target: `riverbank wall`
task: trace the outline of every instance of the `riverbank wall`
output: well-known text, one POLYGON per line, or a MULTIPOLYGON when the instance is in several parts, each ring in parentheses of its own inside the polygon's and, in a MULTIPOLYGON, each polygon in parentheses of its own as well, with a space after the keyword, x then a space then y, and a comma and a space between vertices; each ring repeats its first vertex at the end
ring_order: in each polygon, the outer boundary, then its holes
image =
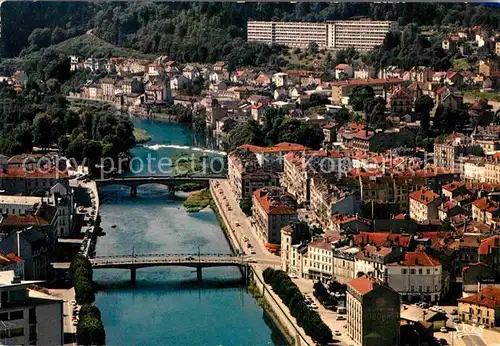
MULTIPOLYGON (((270 311, 268 311, 270 317, 283 334, 290 344, 300 346, 310 346, 314 345, 310 337, 308 337, 302 329, 294 324, 294 318, 278 296, 273 292, 271 287, 264 282, 263 277, 263 269, 256 264, 249 264, 249 271, 250 279, 254 281, 255 286, 262 298, 266 301, 270 311)), ((213 201, 212 204, 215 212, 230 246, 235 253, 237 249, 242 251, 232 226, 222 209, 218 199, 215 197, 216 191, 214 184, 211 181, 210 186, 213 201)))

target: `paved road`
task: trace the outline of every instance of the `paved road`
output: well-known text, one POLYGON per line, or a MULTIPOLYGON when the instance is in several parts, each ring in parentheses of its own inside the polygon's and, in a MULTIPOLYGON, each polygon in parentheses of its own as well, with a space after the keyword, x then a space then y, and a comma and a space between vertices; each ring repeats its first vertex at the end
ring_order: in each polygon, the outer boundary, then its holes
MULTIPOLYGON (((243 236, 247 236, 256 253, 250 256, 258 263, 254 267, 262 271, 268 267, 272 267, 276 269, 281 269, 281 258, 267 251, 262 240, 258 238, 248 219, 239 207, 239 203, 235 199, 230 189, 228 179, 218 181, 218 187, 215 187, 212 182, 212 187, 213 195, 220 207, 221 212, 231 224, 233 232, 241 244, 244 244, 242 240, 243 236), (226 201, 232 210, 229 212, 226 201), (241 226, 234 226, 237 221, 241 226)), ((345 346, 350 345, 353 343, 348 337, 343 326, 346 321, 336 321, 336 314, 331 311, 324 308, 317 302, 319 309, 317 310, 323 320, 332 330, 339 330, 342 334, 339 341, 334 345, 345 346)), ((303 294, 308 294, 312 297, 312 288, 313 282, 305 279, 296 279, 295 282, 303 294)), ((247 254, 249 249, 244 246, 244 250, 247 254)), ((280 302, 284 309, 288 310, 284 305, 280 302)), ((339 339, 339 337, 334 337, 334 339, 339 339)))

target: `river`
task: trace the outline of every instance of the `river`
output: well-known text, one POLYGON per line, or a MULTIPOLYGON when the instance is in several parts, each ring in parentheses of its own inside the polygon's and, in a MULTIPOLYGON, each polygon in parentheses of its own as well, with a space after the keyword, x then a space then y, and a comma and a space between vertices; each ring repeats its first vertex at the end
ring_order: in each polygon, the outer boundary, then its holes
MULTIPOLYGON (((212 268, 203 270, 203 280, 200 286, 196 281, 196 273, 190 268, 165 267, 138 269, 135 289, 129 286, 129 270, 94 270, 94 280, 102 287, 96 295, 96 304, 101 310, 108 345, 281 345, 286 343, 279 332, 252 296, 248 294, 237 268, 212 268)), ((212 210, 188 214, 182 207, 182 196, 169 196, 165 186, 146 185, 138 188, 138 197, 131 199, 127 188, 115 186, 104 187, 101 193, 101 208, 102 226, 107 235, 98 239, 96 255, 137 254, 166 253, 196 253, 199 247, 201 253, 230 253, 230 248, 212 210)), ((193 142, 191 131, 182 125, 140 120, 134 120, 134 125, 146 130, 153 139, 146 145, 138 145, 132 151, 134 157, 145 158, 148 154, 157 158, 171 156, 180 149, 171 146, 191 146, 193 142)))

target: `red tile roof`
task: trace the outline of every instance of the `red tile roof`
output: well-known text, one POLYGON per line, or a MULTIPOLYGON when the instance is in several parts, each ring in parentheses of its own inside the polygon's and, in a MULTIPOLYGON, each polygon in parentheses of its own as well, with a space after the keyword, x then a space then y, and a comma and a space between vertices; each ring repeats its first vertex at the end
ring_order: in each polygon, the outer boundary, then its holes
POLYGON ((374 135, 374 132, 372 131, 361 130, 354 134, 353 133, 353 138, 367 140, 371 139, 374 135))
POLYGON ((478 251, 479 251, 479 255, 486 255, 490 254, 490 249, 495 248, 499 248, 500 246, 500 235, 496 235, 482 240, 478 251))
POLYGON ((14 252, 12 252, 6 255, 6 257, 10 259, 12 261, 16 263, 20 263, 24 262, 24 260, 16 255, 14 252))
POLYGON ((299 151, 303 151, 307 149, 305 146, 299 144, 293 143, 284 142, 273 145, 275 146, 264 147, 248 144, 243 145, 238 148, 243 150, 247 150, 251 151, 255 153, 257 152, 262 153, 273 153, 286 152, 299 151))
POLYGON ((499 203, 496 202, 488 199, 487 197, 483 197, 482 199, 476 200, 472 203, 475 207, 490 213, 493 213, 499 210, 499 203))
POLYGON ((455 181, 453 182, 443 186, 442 189, 447 191, 452 192, 461 187, 465 186, 465 183, 459 182, 455 182, 455 181))
POLYGON ((348 282, 347 285, 351 287, 359 293, 359 294, 364 295, 372 291, 373 289, 373 282, 368 278, 364 276, 355 279, 348 282))
POLYGON ((398 84, 402 84, 406 81, 400 78, 389 78, 387 79, 364 79, 352 80, 342 81, 331 83, 332 87, 335 86, 346 86, 353 85, 351 86, 362 85, 381 85, 398 84))
POLYGON ((30 214, 22 215, 8 214, 0 219, 0 225, 6 227, 36 225, 40 226, 43 225, 48 225, 49 223, 48 221, 37 215, 30 214))
POLYGON ((9 169, 6 171, 0 171, 0 178, 32 178, 59 179, 68 178, 68 173, 65 171, 58 170, 54 168, 48 169, 43 169, 28 170, 23 167, 14 167, 9 169))
POLYGON ((440 196, 432 191, 424 187, 422 187, 422 188, 414 192, 409 195, 411 199, 418 201, 418 202, 426 205, 429 204, 439 198, 440 196))
POLYGON ((391 233, 385 232, 362 232, 354 236, 354 245, 373 244, 377 246, 383 246, 400 245, 404 247, 408 247, 410 243, 411 238, 409 236, 405 236, 398 234, 391 233))
POLYGON ((262 188, 254 192, 254 196, 257 201, 268 215, 293 215, 297 214, 296 207, 295 207, 289 203, 286 203, 286 200, 290 201, 294 201, 293 197, 289 194, 285 192, 286 190, 279 188, 274 188, 268 187, 266 188, 262 188), (271 198, 269 194, 270 190, 282 190, 278 193, 279 198, 271 198), (283 197, 283 200, 280 199, 283 197))
POLYGON ((440 262, 422 251, 416 251, 414 252, 406 252, 404 255, 404 259, 400 261, 391 263, 387 265, 393 265, 416 266, 439 266, 440 262))
POLYGON ((458 299, 459 302, 473 304, 483 306, 494 309, 496 308, 500 308, 500 288, 492 287, 490 286, 483 289, 477 294, 471 296, 458 299))
POLYGON ((349 64, 339 64, 337 65, 336 65, 335 69, 340 70, 344 70, 350 66, 349 64))

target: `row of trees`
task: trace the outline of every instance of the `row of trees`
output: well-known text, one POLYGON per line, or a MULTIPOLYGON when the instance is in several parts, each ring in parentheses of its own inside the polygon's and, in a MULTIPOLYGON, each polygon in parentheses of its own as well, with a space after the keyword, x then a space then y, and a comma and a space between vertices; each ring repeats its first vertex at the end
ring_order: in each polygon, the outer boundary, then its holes
POLYGON ((229 133, 229 144, 232 149, 244 144, 265 145, 274 145, 281 142, 289 142, 298 143, 314 149, 319 149, 324 138, 322 130, 318 127, 296 119, 285 117, 285 111, 281 109, 269 109, 264 112, 264 121, 263 125, 259 125, 256 121, 251 120, 239 125, 229 133))
POLYGON ((94 302, 95 298, 94 292, 92 284, 92 269, 90 261, 85 257, 81 255, 78 255, 71 264, 70 268, 72 275, 73 280, 73 284, 75 291, 75 299, 79 305, 90 304, 94 302))
POLYGON ((77 340, 79 345, 105 345, 106 338, 105 331, 101 318, 101 313, 99 309, 94 305, 87 305, 82 306, 79 313, 79 322, 77 326, 77 340))
POLYGON ((77 336, 78 344, 85 345, 105 345, 105 331, 101 319, 101 314, 98 308, 93 305, 95 298, 92 277, 92 269, 90 261, 84 255, 77 255, 71 264, 70 269, 72 275, 75 294, 75 298, 78 304, 82 306, 79 315, 79 320, 77 328, 77 336))
POLYGON ((287 274, 281 270, 275 270, 271 268, 267 268, 263 273, 264 281, 271 286, 274 292, 281 298, 283 302, 290 310, 292 316, 296 318, 297 322, 311 338, 319 344, 329 344, 332 340, 332 333, 328 326, 322 321, 319 315, 316 311, 310 309, 305 302, 304 298, 297 286, 293 283, 287 274))

